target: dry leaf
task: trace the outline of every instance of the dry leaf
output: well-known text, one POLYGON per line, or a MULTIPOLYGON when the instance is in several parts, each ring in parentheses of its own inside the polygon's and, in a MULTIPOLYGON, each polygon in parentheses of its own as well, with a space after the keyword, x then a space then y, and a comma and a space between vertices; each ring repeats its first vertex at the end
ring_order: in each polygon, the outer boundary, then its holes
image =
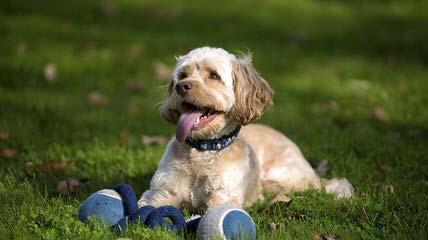
POLYGON ((324 239, 322 235, 320 234, 322 233, 316 232, 315 232, 313 236, 313 239, 316 240, 323 240, 324 239))
POLYGON ((327 159, 322 159, 319 164, 318 163, 317 169, 320 173, 322 175, 326 175, 329 169, 329 163, 327 159))
POLYGON ((0 131, 0 139, 8 139, 9 137, 9 132, 5 131, 0 131))
POLYGON ((389 171, 389 169, 388 165, 384 164, 380 164, 382 165, 379 165, 379 169, 383 172, 385 172, 389 171))
POLYGON ((268 225, 268 229, 271 233, 272 232, 276 231, 277 227, 276 228, 277 224, 273 222, 269 222, 268 225))
POLYGON ((349 208, 345 203, 343 203, 340 208, 341 211, 344 212, 348 212, 349 208))
POLYGON ((181 17, 184 13, 182 9, 181 8, 177 8, 169 7, 167 8, 157 4, 150 4, 145 7, 145 12, 150 15, 154 16, 163 17, 167 17, 172 18, 181 17))
POLYGON ((414 137, 418 136, 420 131, 417 129, 409 129, 408 132, 408 136, 410 137, 414 137))
POLYGON ((408 92, 408 85, 405 83, 403 82, 399 84, 399 91, 400 93, 404 93, 408 92))
POLYGON ((336 238, 336 236, 332 234, 324 235, 320 234, 322 233, 316 232, 315 232, 313 236, 313 239, 316 240, 335 240, 336 238))
POLYGON ((428 186, 428 181, 426 180, 422 180, 423 183, 427 186, 428 186))
POLYGON ((119 144, 122 144, 127 140, 128 136, 128 131, 127 129, 123 129, 120 133, 118 141, 119 144))
POLYGON ((385 172, 389 171, 389 166, 380 162, 377 160, 374 161, 375 163, 378 167, 380 171, 385 172))
POLYGON ((172 72, 171 68, 161 61, 160 60, 156 60, 153 64, 153 69, 155 74, 157 78, 162 79, 168 79, 170 76, 172 72))
POLYGON ((111 2, 112 1, 102 1, 99 6, 99 10, 102 15, 107 16, 111 16, 115 15, 119 13, 119 7, 111 2))
POLYGON ((17 154, 17 150, 9 148, 5 148, 3 149, 2 150, 2 156, 6 157, 7 158, 13 157, 17 154))
POLYGON ((289 206, 291 204, 292 200, 292 199, 285 195, 281 193, 279 193, 269 202, 266 208, 266 210, 270 210, 271 207, 275 204, 279 205, 280 208, 285 208, 289 206))
POLYGON ((133 103, 131 103, 128 108, 128 112, 129 114, 134 115, 140 112, 140 109, 138 105, 133 103))
POLYGON ((364 207, 362 207, 358 213, 363 221, 366 222, 368 222, 368 218, 369 219, 366 212, 364 207))
POLYGON ((389 114, 381 107, 377 106, 378 107, 373 108, 372 112, 372 116, 377 120, 381 122, 389 122, 390 120, 389 114))
POLYGON ((392 185, 386 184, 388 185, 384 185, 384 190, 388 192, 394 193, 394 189, 392 185))
POLYGON ((141 44, 132 44, 134 45, 130 45, 127 51, 130 58, 134 58, 141 55, 143 51, 143 48, 141 44))
POLYGON ((129 92, 136 93, 141 92, 142 88, 143 90, 143 85, 142 81, 138 80, 126 80, 124 83, 124 84, 126 88, 129 92))
POLYGON ((335 240, 336 238, 336 236, 332 234, 327 234, 329 235, 325 235, 324 238, 326 240, 335 240))
POLYGON ((49 159, 41 163, 27 163, 27 167, 33 166, 32 167, 39 172, 46 173, 44 174, 59 172, 71 170, 74 166, 76 161, 72 160, 67 160, 53 159, 49 159))
POLYGON ((79 185, 79 181, 73 178, 68 178, 68 179, 60 181, 57 186, 57 190, 58 190, 61 196, 69 196, 75 193, 78 185, 79 185))
POLYGON ((159 145, 164 144, 167 140, 168 139, 164 136, 160 135, 156 136, 152 136, 146 135, 143 134, 141 138, 142 140, 143 145, 159 145))
POLYGON ((105 105, 109 103, 109 99, 104 95, 98 91, 91 91, 87 96, 87 100, 89 104, 97 106, 105 105))
POLYGON ((339 106, 337 102, 333 100, 329 100, 327 103, 328 108, 331 110, 335 111, 339 109, 339 106))
POLYGON ((44 65, 44 76, 46 80, 46 81, 50 82, 54 82, 57 76, 57 68, 55 64, 51 63, 44 65))

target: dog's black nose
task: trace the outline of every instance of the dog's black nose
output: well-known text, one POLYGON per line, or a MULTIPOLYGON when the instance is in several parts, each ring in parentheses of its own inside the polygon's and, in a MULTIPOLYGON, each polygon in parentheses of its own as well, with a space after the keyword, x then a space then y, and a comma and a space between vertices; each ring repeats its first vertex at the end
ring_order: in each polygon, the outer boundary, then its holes
POLYGON ((187 94, 192 88, 192 84, 188 82, 184 82, 180 83, 177 83, 175 87, 175 89, 179 95, 183 96, 187 94))

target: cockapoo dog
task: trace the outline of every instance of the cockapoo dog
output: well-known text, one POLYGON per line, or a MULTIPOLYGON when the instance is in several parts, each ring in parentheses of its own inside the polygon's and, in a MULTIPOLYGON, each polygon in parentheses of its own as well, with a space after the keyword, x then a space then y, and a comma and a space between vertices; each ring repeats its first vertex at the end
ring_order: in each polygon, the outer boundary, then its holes
POLYGON ((144 192, 139 202, 140 207, 148 204, 156 206, 173 205, 181 209, 186 208, 193 212, 203 210, 219 204, 233 204, 239 207, 244 207, 263 197, 261 193, 263 189, 269 192, 291 191, 325 187, 326 191, 334 194, 338 197, 350 197, 355 190, 346 178, 327 180, 318 177, 297 146, 281 133, 265 125, 249 123, 259 118, 272 102, 273 91, 268 84, 252 66, 250 56, 237 57, 220 48, 202 47, 193 50, 186 55, 179 57, 168 88, 166 97, 159 108, 164 119, 176 125, 176 136, 169 142, 165 152, 151 181, 150 189, 144 192))

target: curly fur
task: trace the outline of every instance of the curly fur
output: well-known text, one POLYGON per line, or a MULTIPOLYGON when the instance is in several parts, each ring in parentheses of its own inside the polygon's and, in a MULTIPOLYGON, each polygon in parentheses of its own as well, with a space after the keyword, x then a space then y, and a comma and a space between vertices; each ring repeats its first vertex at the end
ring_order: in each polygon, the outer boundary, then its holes
POLYGON ((228 203, 242 207, 252 203, 261 197, 262 189, 271 192, 302 190, 308 188, 320 189, 324 185, 327 192, 333 193, 338 197, 350 197, 354 190, 346 178, 325 180, 318 177, 295 144, 281 133, 267 126, 249 123, 259 118, 272 102, 273 91, 268 84, 252 66, 250 54, 239 58, 220 48, 201 47, 191 51, 187 55, 179 57, 160 108, 161 116, 170 123, 177 124, 180 115, 194 108, 210 109, 216 112, 215 118, 200 128, 192 127, 188 136, 197 139, 206 139, 217 138, 227 134, 234 130, 238 124, 245 125, 233 143, 228 147, 220 151, 199 151, 175 139, 171 139, 151 181, 150 189, 143 193, 139 202, 140 206, 147 204, 158 206, 169 204, 192 211, 204 210, 215 205, 228 203), (184 94, 174 89, 178 84, 191 84, 191 88, 184 94))

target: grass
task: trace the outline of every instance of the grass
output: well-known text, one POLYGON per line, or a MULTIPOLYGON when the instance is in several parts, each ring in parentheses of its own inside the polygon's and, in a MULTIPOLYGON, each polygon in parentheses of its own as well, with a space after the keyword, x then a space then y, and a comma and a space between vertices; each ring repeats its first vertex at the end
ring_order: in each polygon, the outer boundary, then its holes
POLYGON ((136 239, 178 238, 172 234, 139 226, 132 226, 119 237, 103 226, 88 226, 78 221, 76 214, 80 203, 92 192, 123 182, 131 184, 139 194, 146 190, 165 146, 141 146, 140 134, 171 136, 175 128, 161 120, 155 106, 161 99, 160 85, 166 84, 153 73, 153 63, 160 60, 170 66, 174 64, 174 56, 196 47, 206 45, 219 46, 233 52, 251 50, 254 54, 254 64, 275 90, 275 103, 259 121, 270 125, 283 132, 298 144, 314 166, 322 159, 328 159, 330 166, 326 178, 346 176, 356 187, 356 195, 348 200, 336 200, 324 192, 310 191, 289 193, 294 202, 287 208, 277 208, 268 212, 263 211, 268 201, 257 203, 247 209, 256 222, 259 239, 310 239, 317 233, 343 239, 426 239, 428 226, 428 106, 428 62, 427 1, 336 1, 332 0, 274 1, 215 1, 151 2, 132 0, 103 2, 95 1, 30 1, 0 0, 0 131, 9 132, 9 137, 0 140, 0 150, 11 149, 18 152, 8 157, 0 154, 0 239, 112 239, 120 237, 136 239), (74 160, 74 167, 46 172, 29 167, 42 163, 49 159, 74 160), (58 196, 57 183, 69 177, 81 180, 76 193, 67 197, 58 196), (87 103, 87 94, 95 89, 110 99, 107 105, 93 106, 87 103), (56 66, 58 75, 54 82, 46 81, 43 74, 44 66, 50 62, 56 66), (128 90, 123 82, 128 79, 136 79, 145 86, 138 94, 128 90), (383 109, 389 116, 372 117, 375 107, 383 109), (276 231, 270 233, 267 226, 270 221, 279 223, 276 231), (137 106, 141 111, 128 111, 129 106, 137 106), (365 208, 367 221, 358 213, 365 208), (128 136, 118 139, 125 128, 128 136))

